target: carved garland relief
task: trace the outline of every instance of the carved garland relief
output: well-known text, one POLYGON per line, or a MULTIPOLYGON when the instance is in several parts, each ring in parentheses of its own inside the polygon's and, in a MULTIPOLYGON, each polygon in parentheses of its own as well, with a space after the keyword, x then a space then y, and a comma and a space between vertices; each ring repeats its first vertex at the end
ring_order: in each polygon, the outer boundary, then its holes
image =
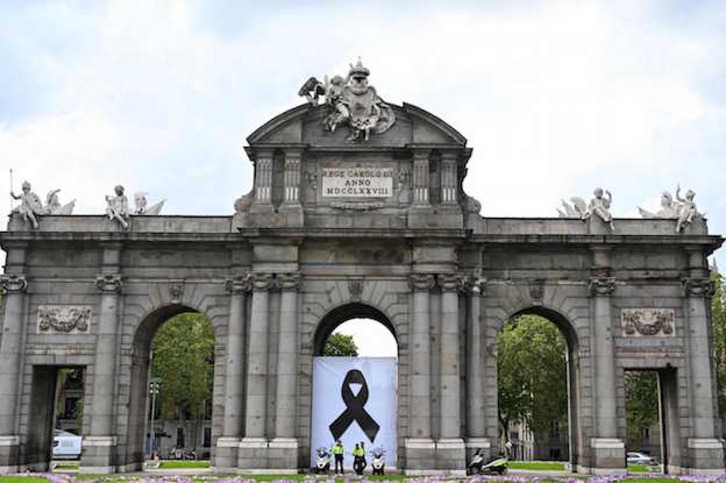
POLYGON ((628 337, 642 337, 646 336, 675 337, 675 310, 666 308, 637 308, 635 309, 622 309, 621 314, 621 319, 622 335, 628 337))
POLYGON ((37 333, 52 334, 61 333, 65 334, 76 333, 89 333, 91 314, 91 306, 67 306, 43 305, 38 307, 37 324, 37 333))

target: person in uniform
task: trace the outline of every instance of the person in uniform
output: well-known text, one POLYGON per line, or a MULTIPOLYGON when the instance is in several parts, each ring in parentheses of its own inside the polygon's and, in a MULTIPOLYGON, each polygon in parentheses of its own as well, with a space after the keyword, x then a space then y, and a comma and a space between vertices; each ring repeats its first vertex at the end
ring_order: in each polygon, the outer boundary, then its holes
POLYGON ((340 473, 343 474, 344 472, 343 468, 344 448, 342 444, 341 440, 337 440, 335 445, 333 446, 332 451, 335 461, 335 473, 339 472, 338 471, 338 466, 340 466, 340 473))

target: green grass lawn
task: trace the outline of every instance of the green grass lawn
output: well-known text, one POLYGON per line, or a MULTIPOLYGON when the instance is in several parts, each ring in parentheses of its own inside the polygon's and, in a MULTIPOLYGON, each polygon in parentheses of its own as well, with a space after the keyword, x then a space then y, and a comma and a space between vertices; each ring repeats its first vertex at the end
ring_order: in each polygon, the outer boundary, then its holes
POLYGON ((565 463, 556 461, 511 461, 508 463, 509 469, 515 469, 547 471, 565 471, 565 463))
POLYGON ((206 468, 210 467, 210 460, 172 460, 170 461, 161 461, 159 467, 161 469, 187 469, 206 468))
POLYGON ((0 476, 0 482, 3 483, 48 483, 48 479, 36 477, 16 476, 0 476))
POLYGON ((64 462, 59 462, 55 463, 55 469, 62 470, 75 470, 79 469, 80 463, 77 461, 62 461, 64 462))
POLYGON ((645 473, 649 472, 649 466, 645 465, 628 465, 627 470, 628 468, 628 472, 637 473, 645 473))

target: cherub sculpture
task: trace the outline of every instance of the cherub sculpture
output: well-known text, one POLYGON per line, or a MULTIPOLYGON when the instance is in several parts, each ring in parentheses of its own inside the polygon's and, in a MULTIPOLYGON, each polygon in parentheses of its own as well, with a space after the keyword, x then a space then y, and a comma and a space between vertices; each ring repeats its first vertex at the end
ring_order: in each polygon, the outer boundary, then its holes
POLYGON ((20 214, 25 221, 29 221, 34 229, 38 229, 38 223, 36 215, 41 215, 45 213, 41 200, 38 195, 31 191, 31 186, 28 181, 24 181, 22 185, 22 194, 18 195, 11 191, 11 197, 17 200, 21 200, 21 204, 12 210, 11 214, 20 214))
POLYGON ((124 187, 118 184, 114 189, 115 194, 112 196, 106 196, 107 203, 106 214, 110 220, 116 219, 121 224, 124 229, 128 228, 129 209, 127 197, 124 194, 124 187))
POLYGON ((574 197, 570 198, 571 204, 563 200, 561 201, 564 211, 557 209, 560 218, 579 218, 584 221, 588 220, 594 214, 608 224, 611 229, 614 229, 613 219, 609 210, 612 203, 612 196, 610 192, 599 187, 594 190, 594 196, 588 205, 581 197, 574 197))
POLYGON ((679 204, 678 207, 678 218, 676 228, 676 232, 679 233, 686 227, 684 226, 691 224, 694 218, 702 215, 698 213, 696 203, 694 202, 695 192, 690 189, 686 191, 685 199, 680 197, 680 186, 678 186, 676 192, 676 199, 679 204))
POLYGON ((591 200, 585 212, 582 216, 582 221, 589 219, 594 214, 598 216, 603 221, 609 225, 612 231, 614 227, 612 216, 609 210, 612 203, 612 194, 608 191, 598 187, 593 192, 594 197, 591 200), (604 196, 605 193, 607 197, 604 196))

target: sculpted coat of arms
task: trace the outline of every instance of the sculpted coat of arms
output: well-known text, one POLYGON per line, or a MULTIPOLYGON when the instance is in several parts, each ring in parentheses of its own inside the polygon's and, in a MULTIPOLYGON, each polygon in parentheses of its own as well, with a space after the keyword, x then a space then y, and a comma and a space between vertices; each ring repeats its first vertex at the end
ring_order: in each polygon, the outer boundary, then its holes
POLYGON ((379 97, 375 88, 368 84, 369 69, 364 67, 360 59, 355 66, 351 64, 347 78, 335 74, 330 80, 326 75, 323 82, 318 81, 315 77, 311 77, 300 89, 298 94, 307 98, 311 104, 318 105, 324 96, 324 103, 328 108, 328 113, 323 122, 328 131, 333 132, 341 125, 347 125, 352 133, 346 140, 351 141, 369 140, 371 132, 381 134, 388 130, 395 122, 395 115, 392 109, 379 97))

